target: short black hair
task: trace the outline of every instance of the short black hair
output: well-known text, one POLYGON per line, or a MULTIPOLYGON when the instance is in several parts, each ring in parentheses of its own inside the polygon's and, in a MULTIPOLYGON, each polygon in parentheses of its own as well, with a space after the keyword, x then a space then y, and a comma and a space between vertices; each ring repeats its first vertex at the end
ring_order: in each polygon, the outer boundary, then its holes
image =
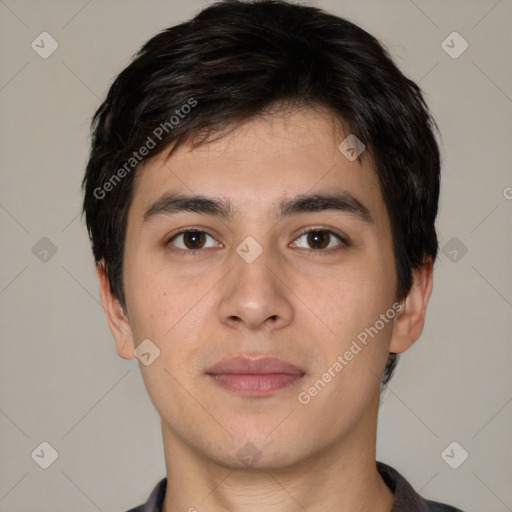
MULTIPOLYGON (((418 85, 406 77, 393 62, 387 50, 377 39, 355 24, 317 8, 278 0, 248 1, 229 0, 209 5, 190 20, 162 31, 147 42, 115 80, 92 120, 92 146, 82 186, 84 193, 83 211, 96 263, 104 264, 112 292, 125 309, 126 305, 122 276, 124 246, 128 211, 132 200, 135 174, 142 171, 144 161, 172 145, 172 152, 185 142, 199 145, 275 108, 323 107, 332 112, 347 132, 356 136, 366 147, 365 158, 370 157, 377 176, 390 219, 397 274, 396 299, 403 300, 412 287, 412 271, 437 258, 438 242, 434 223, 438 207, 440 172, 440 155, 434 132, 438 130, 418 85)), ((398 361, 398 355, 390 352, 381 385, 387 384, 398 361)))

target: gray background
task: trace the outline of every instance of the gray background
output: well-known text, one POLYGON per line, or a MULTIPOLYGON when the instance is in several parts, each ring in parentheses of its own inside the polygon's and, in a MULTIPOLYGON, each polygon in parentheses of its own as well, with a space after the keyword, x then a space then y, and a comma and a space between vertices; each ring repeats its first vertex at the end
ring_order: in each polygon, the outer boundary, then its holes
MULTIPOLYGON (((159 418, 146 395, 136 361, 118 359, 99 301, 98 288, 88 238, 79 214, 81 200, 80 185, 88 152, 90 119, 111 82, 139 46, 158 31, 194 15, 206 2, 65 0, 43 1, 6 0, 0 3, 2 50, 0 77, 1 133, 0 231, 1 235, 0 303, 2 331, 0 424, 1 432, 0 511, 121 511, 144 501, 157 481, 165 475, 159 418), (49 469, 42 469, 30 455, 45 440, 59 453, 49 469), (45 60, 30 46, 46 30, 60 46, 45 60)), ((397 467, 423 496, 452 503, 468 512, 502 512, 512 510, 511 366, 512 254, 512 175, 510 166, 512 94, 511 56, 512 1, 325 0, 312 3, 352 20, 380 39, 390 50, 399 67, 422 87, 442 134, 443 178, 438 226, 442 251, 436 264, 434 289, 422 338, 404 355, 382 403, 378 435, 378 459, 397 467), (452 469, 440 455, 455 440, 470 454, 458 469, 452 469), (455 30, 470 44, 459 58, 450 57, 440 44, 455 30)), ((454 41, 452 52, 461 48, 460 41, 454 41)))

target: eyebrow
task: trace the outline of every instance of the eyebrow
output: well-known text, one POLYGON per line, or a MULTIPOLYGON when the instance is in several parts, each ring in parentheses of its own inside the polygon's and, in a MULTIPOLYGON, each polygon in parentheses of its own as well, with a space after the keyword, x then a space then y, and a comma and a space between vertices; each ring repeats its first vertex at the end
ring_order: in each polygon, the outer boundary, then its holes
MULTIPOLYGON (((374 222, 368 208, 360 201, 347 192, 324 192, 326 193, 303 194, 290 199, 284 199, 279 202, 274 213, 274 218, 278 220, 284 217, 302 213, 328 211, 336 211, 350 214, 369 224, 374 222)), ((201 195, 189 195, 166 193, 154 202, 144 214, 144 222, 159 216, 169 216, 181 212, 193 212, 232 221, 234 209, 229 200, 222 198, 213 198, 201 195)))

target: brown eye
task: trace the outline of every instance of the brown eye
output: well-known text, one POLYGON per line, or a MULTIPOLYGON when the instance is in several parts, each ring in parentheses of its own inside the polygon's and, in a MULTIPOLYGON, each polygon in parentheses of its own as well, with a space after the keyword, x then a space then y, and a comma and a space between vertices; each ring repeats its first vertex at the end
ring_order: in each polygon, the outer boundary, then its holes
POLYGON ((168 243, 179 249, 186 251, 193 251, 211 247, 216 247, 217 243, 212 237, 203 231, 195 230, 185 230, 178 233, 171 238, 168 243), (206 246, 208 237, 214 241, 208 246, 206 246))
POLYGON ((307 241, 313 248, 317 249, 321 249, 325 248, 328 244, 330 240, 330 234, 328 234, 324 231, 310 231, 307 235, 307 241))
POLYGON ((309 249, 318 250, 340 246, 344 246, 348 245, 347 242, 334 232, 324 229, 315 229, 303 233, 295 242, 297 247, 309 249), (302 245, 298 242, 302 239, 305 239, 307 246, 302 245), (338 243, 333 245, 333 239, 337 239, 338 243))
POLYGON ((189 249, 195 249, 202 248, 205 242, 205 238, 204 233, 198 232, 184 232, 183 235, 183 241, 185 246, 189 249))

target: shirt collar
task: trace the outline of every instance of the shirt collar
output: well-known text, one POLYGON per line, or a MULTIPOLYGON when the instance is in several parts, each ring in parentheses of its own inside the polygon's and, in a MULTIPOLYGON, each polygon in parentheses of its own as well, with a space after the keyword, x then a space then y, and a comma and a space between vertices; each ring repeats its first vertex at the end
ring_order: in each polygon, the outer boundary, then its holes
MULTIPOLYGON (((384 481, 395 494, 394 504, 391 512, 408 512, 412 510, 416 512, 429 512, 431 509, 426 501, 416 492, 405 478, 400 473, 390 466, 377 461, 377 469, 384 481)), ((158 483, 153 490, 144 506, 140 510, 140 512, 161 512, 166 490, 167 478, 163 478, 158 483)))
POLYGON ((394 493, 395 495, 394 503, 391 512, 407 512, 413 510, 416 512, 429 512, 430 509, 425 500, 419 495, 402 475, 392 467, 377 461, 377 468, 383 480, 394 493))

